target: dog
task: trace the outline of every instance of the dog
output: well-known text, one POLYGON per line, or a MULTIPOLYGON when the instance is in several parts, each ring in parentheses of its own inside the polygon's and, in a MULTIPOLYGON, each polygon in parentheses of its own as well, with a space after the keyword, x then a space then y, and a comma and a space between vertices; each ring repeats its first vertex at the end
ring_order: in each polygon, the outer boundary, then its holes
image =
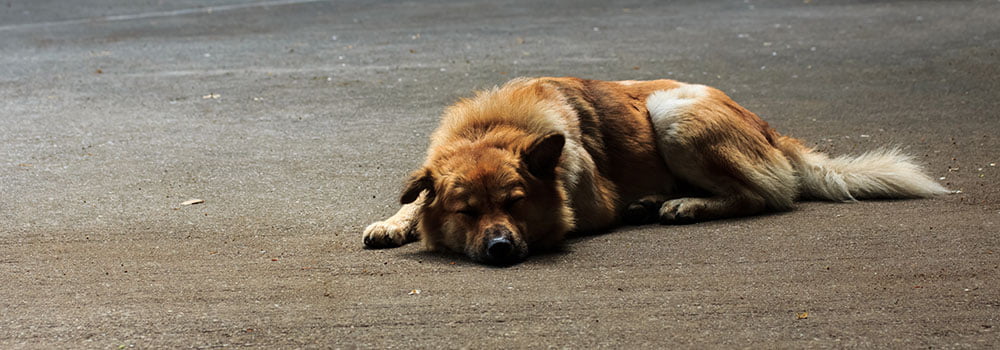
POLYGON ((428 250, 458 252, 482 264, 509 265, 523 261, 530 253, 557 247, 567 234, 601 232, 623 224, 682 224, 792 209, 795 199, 846 201, 871 198, 922 198, 950 192, 921 171, 912 158, 895 149, 872 151, 859 156, 831 158, 804 145, 796 139, 778 134, 770 125, 715 88, 669 80, 639 81, 602 81, 563 77, 519 78, 461 101, 446 109, 438 129, 432 134, 426 160, 405 184, 400 201, 403 207, 393 216, 365 227, 362 240, 368 248, 390 248, 421 240, 428 250))

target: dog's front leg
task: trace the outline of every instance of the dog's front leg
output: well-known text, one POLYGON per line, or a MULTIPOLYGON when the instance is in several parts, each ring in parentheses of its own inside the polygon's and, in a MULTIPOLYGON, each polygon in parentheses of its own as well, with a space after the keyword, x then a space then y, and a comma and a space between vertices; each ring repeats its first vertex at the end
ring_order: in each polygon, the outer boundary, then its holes
POLYGON ((363 241, 366 247, 371 248, 391 248, 396 247, 419 240, 419 235, 417 231, 418 218, 417 216, 425 201, 427 191, 423 191, 416 200, 410 203, 403 205, 397 213, 383 221, 378 221, 371 224, 366 227, 363 233, 363 241))

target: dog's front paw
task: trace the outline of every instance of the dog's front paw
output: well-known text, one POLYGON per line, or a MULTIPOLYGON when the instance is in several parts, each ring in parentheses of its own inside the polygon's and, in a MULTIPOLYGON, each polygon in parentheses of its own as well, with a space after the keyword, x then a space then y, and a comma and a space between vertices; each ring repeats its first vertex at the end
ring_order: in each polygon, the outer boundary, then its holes
POLYGON ((664 202, 659 213, 661 224, 688 224, 693 223, 699 220, 698 213, 704 206, 701 200, 697 198, 682 198, 664 202))
POLYGON ((416 240, 416 234, 413 226, 387 220, 388 221, 380 221, 373 223, 366 227, 363 233, 363 241, 366 247, 371 248, 390 248, 397 247, 416 240))

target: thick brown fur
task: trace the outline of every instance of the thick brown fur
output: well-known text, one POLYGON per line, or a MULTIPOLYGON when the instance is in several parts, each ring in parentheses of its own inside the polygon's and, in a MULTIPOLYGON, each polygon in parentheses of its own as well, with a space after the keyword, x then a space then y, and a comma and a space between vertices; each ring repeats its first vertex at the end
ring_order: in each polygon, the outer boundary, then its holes
POLYGON ((572 78, 521 78, 457 103, 446 110, 439 128, 433 133, 425 164, 411 175, 401 197, 403 207, 396 215, 366 227, 363 238, 368 247, 394 247, 420 239, 428 249, 460 252, 479 262, 506 264, 523 260, 530 252, 559 245, 567 233, 602 231, 624 223, 683 223, 791 209, 795 199, 802 197, 831 199, 926 197, 947 191, 924 174, 908 157, 894 150, 871 152, 861 156, 830 159, 803 146, 798 140, 777 134, 768 124, 717 89, 668 80, 607 82, 572 78))

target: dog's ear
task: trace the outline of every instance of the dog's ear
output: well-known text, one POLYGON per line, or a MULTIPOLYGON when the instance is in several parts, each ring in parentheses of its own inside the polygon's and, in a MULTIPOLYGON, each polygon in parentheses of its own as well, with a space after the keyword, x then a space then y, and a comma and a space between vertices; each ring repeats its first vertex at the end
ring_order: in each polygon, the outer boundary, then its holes
POLYGON ((562 154, 565 143, 565 138, 562 134, 552 133, 540 138, 528 147, 524 153, 523 160, 526 164, 530 173, 537 177, 547 179, 553 178, 555 174, 555 169, 562 154))
POLYGON ((428 169, 422 169, 414 172, 407 182, 400 199, 400 204, 408 204, 414 202, 425 189, 427 193, 425 200, 428 204, 435 194, 434 189, 434 180, 432 175, 428 169))

